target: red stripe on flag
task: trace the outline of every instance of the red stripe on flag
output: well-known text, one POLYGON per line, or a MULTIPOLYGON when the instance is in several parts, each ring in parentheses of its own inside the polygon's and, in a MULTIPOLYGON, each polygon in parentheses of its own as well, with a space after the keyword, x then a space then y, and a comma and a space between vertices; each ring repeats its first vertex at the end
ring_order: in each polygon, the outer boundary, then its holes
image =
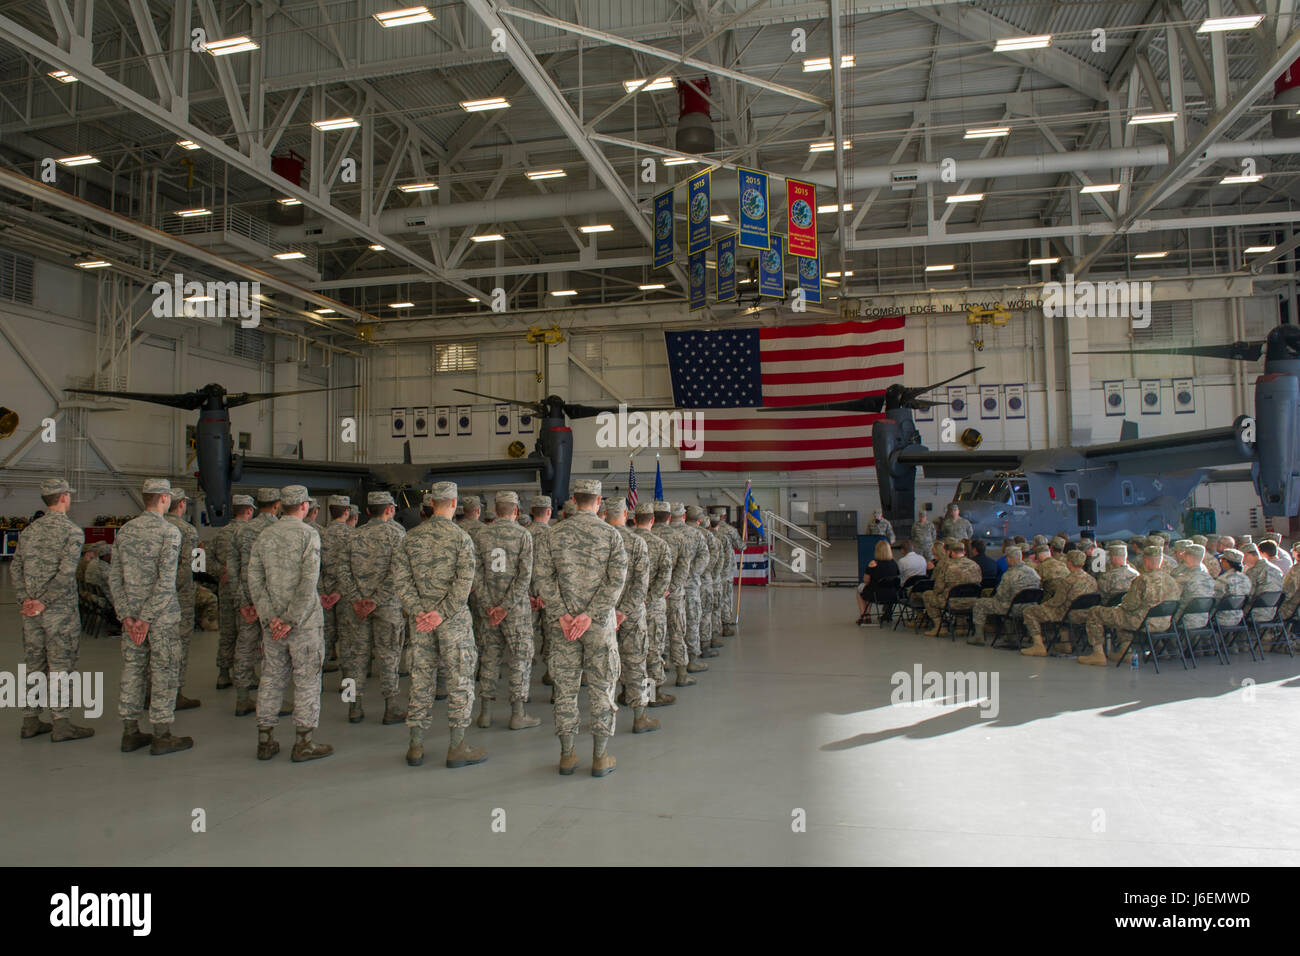
POLYGON ((737 418, 717 419, 705 417, 705 435, 712 431, 751 430, 768 430, 784 427, 795 429, 841 428, 866 428, 883 416, 879 414, 849 414, 827 415, 823 417, 797 417, 787 414, 758 415, 754 418, 737 418))
POLYGON ((739 472, 744 471, 791 471, 872 467, 874 463, 873 457, 817 460, 790 460, 733 462, 683 459, 680 465, 681 470, 698 470, 739 472))
POLYGON ((864 443, 862 437, 849 435, 835 438, 803 439, 736 440, 725 440, 709 439, 704 442, 706 453, 761 451, 805 451, 835 449, 861 449, 864 443))
POLYGON ((838 391, 812 394, 782 395, 765 396, 764 407, 769 408, 775 408, 839 402, 859 398, 863 393, 838 391))
MULTIPOLYGON (((861 344, 815 348, 763 348, 760 353, 762 362, 823 360, 836 358, 859 357, 896 353, 905 351, 903 340, 897 340, 870 344, 861 344)), ((875 368, 868 368, 863 371, 876 372, 875 368)))
POLYGON ((760 341, 765 342, 777 339, 853 334, 879 334, 891 331, 901 332, 904 327, 904 316, 899 315, 868 321, 846 321, 846 322, 760 328, 760 341))
MULTIPOLYGON (((863 387, 848 397, 856 397, 867 392, 867 380, 874 377, 895 377, 891 372, 881 376, 872 375, 870 370, 859 368, 830 369, 796 372, 762 372, 761 379, 763 387, 786 384, 805 384, 822 381, 829 382, 855 382, 862 383, 863 387)), ((883 394, 884 389, 874 389, 874 394, 883 394)))

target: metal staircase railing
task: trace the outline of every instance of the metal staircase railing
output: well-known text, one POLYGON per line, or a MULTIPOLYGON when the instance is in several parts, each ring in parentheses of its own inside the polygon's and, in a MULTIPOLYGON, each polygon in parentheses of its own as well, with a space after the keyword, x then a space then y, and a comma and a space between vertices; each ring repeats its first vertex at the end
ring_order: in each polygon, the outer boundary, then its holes
MULTIPOLYGON (((823 586, 823 566, 824 552, 831 548, 831 543, 788 521, 772 511, 763 511, 764 527, 771 541, 769 557, 773 566, 778 565, 795 575, 819 587, 823 586), (778 554, 777 542, 789 547, 790 555, 788 560, 778 554), (801 552, 804 560, 798 560, 801 552)), ((776 582, 774 574, 769 576, 769 584, 792 582, 776 582)))

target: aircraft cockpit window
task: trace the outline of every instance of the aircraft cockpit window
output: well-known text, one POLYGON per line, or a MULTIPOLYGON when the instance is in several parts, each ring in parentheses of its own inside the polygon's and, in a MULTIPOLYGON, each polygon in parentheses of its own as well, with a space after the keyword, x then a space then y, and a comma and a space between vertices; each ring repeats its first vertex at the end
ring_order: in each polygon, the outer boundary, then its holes
POLYGON ((1029 482, 1025 479, 1016 479, 1011 481, 1011 489, 1014 496, 1014 504, 1018 506, 1028 506, 1030 503, 1030 489, 1029 482))
POLYGON ((955 501, 962 501, 971 500, 976 497, 975 492, 977 484, 974 480, 967 479, 961 481, 958 486, 954 498, 955 501))

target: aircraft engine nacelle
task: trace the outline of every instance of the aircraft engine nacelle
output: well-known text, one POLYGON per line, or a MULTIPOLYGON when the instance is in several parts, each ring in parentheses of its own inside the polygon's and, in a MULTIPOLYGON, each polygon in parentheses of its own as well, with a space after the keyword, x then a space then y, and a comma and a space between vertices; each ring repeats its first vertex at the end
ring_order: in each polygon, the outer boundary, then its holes
POLYGON ((915 496, 916 466, 898 463, 897 453, 915 444, 918 433, 908 408, 892 409, 887 417, 879 419, 872 425, 872 447, 882 508, 891 523, 902 522, 905 528, 915 516, 915 496))
POLYGON ((197 458, 200 483, 206 499, 206 508, 210 525, 216 528, 225 525, 231 519, 231 498, 232 468, 231 441, 228 412, 223 409, 205 409, 201 410, 197 428, 197 458))
POLYGON ((1253 469, 1256 489, 1265 514, 1271 516, 1290 517, 1300 512, 1300 379, 1293 375, 1276 373, 1263 375, 1257 380, 1255 392, 1256 431, 1255 448, 1256 463, 1253 469))

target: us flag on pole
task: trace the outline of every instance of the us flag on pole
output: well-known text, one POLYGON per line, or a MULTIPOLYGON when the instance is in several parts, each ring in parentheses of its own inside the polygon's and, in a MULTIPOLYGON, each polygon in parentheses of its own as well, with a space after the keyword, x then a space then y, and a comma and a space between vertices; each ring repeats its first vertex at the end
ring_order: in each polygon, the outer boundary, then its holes
POLYGON ((629 488, 626 498, 629 510, 635 509, 638 499, 636 475, 633 462, 630 458, 629 463, 629 474, 628 478, 629 488))
POLYGON ((675 404, 684 409, 711 409, 704 418, 702 457, 681 456, 680 467, 685 470, 747 471, 789 471, 869 467, 874 464, 870 431, 879 414, 836 412, 759 412, 755 409, 844 401, 870 393, 882 393, 890 384, 904 380, 904 319, 902 315, 867 321, 851 321, 782 327, 665 333, 675 404))

